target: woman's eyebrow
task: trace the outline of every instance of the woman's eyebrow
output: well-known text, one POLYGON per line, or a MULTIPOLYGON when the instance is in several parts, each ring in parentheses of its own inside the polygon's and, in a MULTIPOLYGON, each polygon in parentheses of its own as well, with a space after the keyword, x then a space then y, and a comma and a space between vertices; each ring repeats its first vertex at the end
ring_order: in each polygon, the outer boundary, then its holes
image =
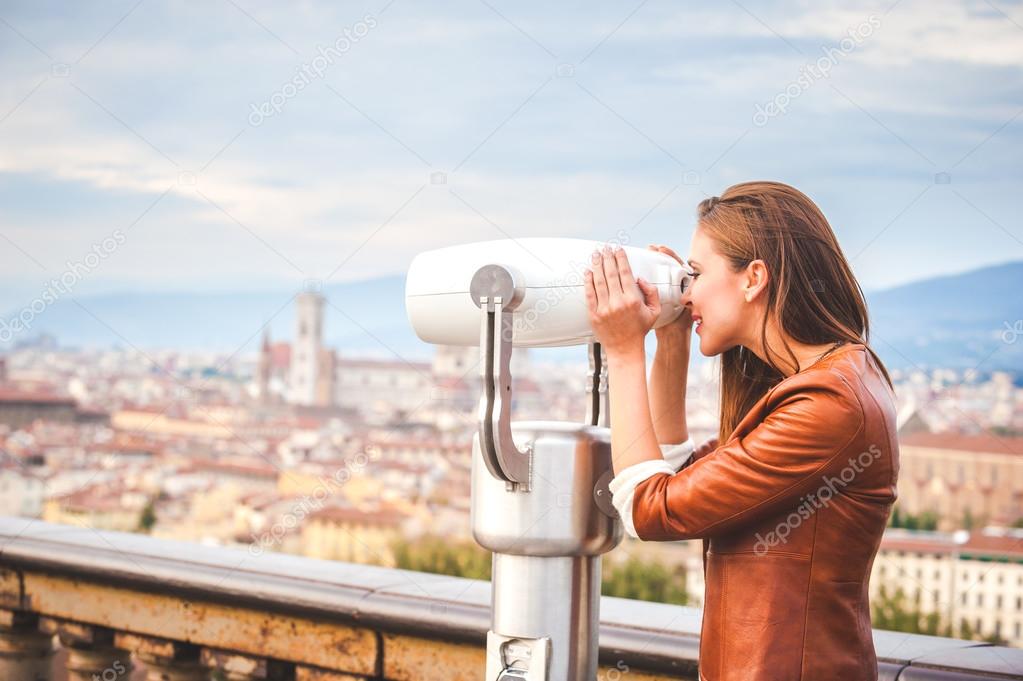
POLYGON ((691 260, 689 260, 687 261, 690 266, 700 266, 700 263, 696 262, 698 261, 691 260))

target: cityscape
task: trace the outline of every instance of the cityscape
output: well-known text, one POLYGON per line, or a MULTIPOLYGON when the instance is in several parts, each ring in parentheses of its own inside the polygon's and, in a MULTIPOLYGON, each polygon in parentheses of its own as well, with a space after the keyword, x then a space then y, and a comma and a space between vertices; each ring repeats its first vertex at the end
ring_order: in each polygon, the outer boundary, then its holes
POLYGON ((512 2, 508 0, 225 2, 0 0, 0 636, 0 681, 855 681, 989 681, 1023 678, 1023 304, 1023 5, 1005 0, 512 2), (772 336, 795 341, 795 373, 772 361, 772 336), (823 418, 814 403, 834 389, 846 393, 823 418), (882 361, 894 391, 869 363, 857 340, 882 361), (693 327, 673 325, 688 297, 693 327))
MULTIPOLYGON (((257 355, 62 349, 53 338, 38 337, 3 356, 0 390, 0 493, 0 514, 212 545, 394 567, 402 545, 436 537, 471 550, 469 507, 472 440, 480 391, 479 347, 440 346, 431 362, 345 357, 323 343, 322 331, 328 308, 319 292, 301 292, 294 299, 296 326, 275 339, 265 327, 257 355)), ((899 498, 870 579, 876 617, 901 617, 894 626, 1021 646, 1023 640, 1023 389, 1008 372, 968 375, 952 370, 896 370, 901 458, 899 498)), ((580 422, 584 419, 585 363, 533 363, 543 351, 515 351, 513 418, 580 422)), ((629 539, 608 559, 620 562, 640 557, 684 575, 685 603, 699 606, 704 588, 699 542, 639 543, 629 539)), ((710 362, 690 380, 687 414, 691 436, 700 442, 716 434, 716 375, 710 362)))

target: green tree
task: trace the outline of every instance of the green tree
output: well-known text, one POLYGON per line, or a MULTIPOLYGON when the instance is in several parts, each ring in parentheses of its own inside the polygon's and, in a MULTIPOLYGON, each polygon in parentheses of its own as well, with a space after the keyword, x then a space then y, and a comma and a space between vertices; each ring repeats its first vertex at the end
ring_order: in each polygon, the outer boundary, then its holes
POLYGON ((942 627, 942 618, 938 612, 923 612, 916 603, 910 604, 909 599, 901 587, 892 594, 883 584, 879 590, 878 598, 871 603, 872 623, 875 628, 892 631, 940 636, 951 636, 950 627, 942 627))
POLYGON ((976 523, 976 521, 970 508, 966 508, 963 513, 963 517, 961 523, 961 529, 972 530, 976 523))
POLYGON ((902 511, 896 506, 890 516, 888 526, 895 528, 899 528, 913 530, 923 530, 932 531, 937 529, 939 519, 938 515, 935 511, 931 510, 924 511, 916 515, 902 511))
POLYGON ((157 518, 153 500, 149 500, 140 513, 138 524, 138 530, 148 534, 156 524, 157 518))
POLYGON ((937 513, 932 510, 928 510, 921 513, 919 517, 919 529, 924 530, 933 531, 937 529, 939 518, 937 513))
POLYGON ((623 562, 613 562, 605 555, 602 567, 602 581, 601 590, 603 595, 640 600, 683 605, 688 602, 684 567, 678 567, 673 570, 658 561, 644 561, 632 555, 623 562))
POLYGON ((906 595, 900 587, 894 593, 890 593, 886 586, 882 585, 879 590, 878 598, 871 604, 872 623, 875 628, 892 631, 927 634, 937 634, 939 625, 937 615, 932 619, 923 617, 918 607, 909 603, 906 595))
POLYGON ((879 590, 878 598, 871 603, 872 623, 875 628, 884 630, 959 638, 966 640, 978 640, 998 645, 1008 645, 1007 640, 995 634, 984 635, 979 631, 974 630, 965 618, 960 619, 958 629, 950 623, 944 623, 939 613, 935 612, 924 613, 915 605, 910 605, 907 597, 901 587, 891 594, 883 584, 879 590))
POLYGON ((1008 640, 994 633, 988 635, 982 636, 980 640, 998 646, 1008 646, 1008 640))
POLYGON ((452 542, 444 538, 428 535, 411 542, 403 539, 391 545, 397 568, 474 579, 489 579, 491 574, 491 553, 471 542, 452 542))

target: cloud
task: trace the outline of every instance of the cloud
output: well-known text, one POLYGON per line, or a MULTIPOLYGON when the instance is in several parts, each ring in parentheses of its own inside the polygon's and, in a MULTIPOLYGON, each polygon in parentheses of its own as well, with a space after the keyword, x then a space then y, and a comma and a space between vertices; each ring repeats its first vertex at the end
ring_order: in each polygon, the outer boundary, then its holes
MULTIPOLYGON (((899 138, 944 168, 981 144, 954 177, 994 187, 987 210, 997 216, 1018 214, 1019 171, 1005 159, 1019 151, 1019 123, 1004 126, 993 144, 984 141, 1018 111, 1022 41, 1016 25, 986 4, 903 0, 885 15, 885 6, 803 2, 688 6, 645 4, 622 24, 630 10, 613 3, 579 9, 526 4, 495 13, 485 5, 394 3, 381 15, 382 3, 346 8, 311 2, 287 7, 243 4, 251 18, 230 5, 186 6, 147 1, 97 44, 124 11, 71 8, 60 18, 28 7, 4 17, 58 60, 71 62, 96 45, 64 78, 10 30, 0 61, 9 75, 0 86, 0 116, 17 107, 0 125, 0 182, 32 182, 39 190, 16 197, 0 214, 0 233, 58 263, 112 227, 130 224, 156 198, 168 192, 124 249, 103 268, 104 279, 173 285, 236 281, 239 289, 273 280, 325 275, 358 248, 338 276, 346 279, 401 271, 419 250, 461 241, 547 234, 603 239, 647 215, 636 238, 685 242, 697 200, 751 176, 784 178, 819 196, 849 193, 873 198, 863 209, 844 202, 833 223, 883 225, 937 172, 899 138), (844 59, 827 82, 815 83, 785 116, 758 130, 750 124, 755 105, 776 96, 824 46, 834 45, 872 13, 882 17, 879 29, 844 59), (278 92, 317 51, 367 12, 378 15, 379 27, 262 125, 249 126, 250 106, 278 92), (701 180, 668 195, 689 170, 701 180), (447 173, 446 185, 431 184, 431 172, 447 173), (558 63, 573 64, 573 73, 559 76, 558 63)), ((961 225, 926 207, 907 218, 945 235, 952 254, 961 225)), ((910 261, 902 273, 881 267, 869 276, 881 278, 934 272, 936 263, 913 258, 912 246, 901 244, 891 257, 910 261)), ((32 265, 11 249, 0 252, 9 271, 36 278, 32 265)))

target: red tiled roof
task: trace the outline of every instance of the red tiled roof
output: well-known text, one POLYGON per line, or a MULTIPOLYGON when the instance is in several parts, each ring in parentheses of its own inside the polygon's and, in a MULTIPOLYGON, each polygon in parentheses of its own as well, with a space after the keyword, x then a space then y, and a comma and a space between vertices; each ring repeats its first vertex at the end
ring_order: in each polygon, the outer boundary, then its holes
POLYGON ((881 550, 888 551, 904 551, 910 553, 938 553, 968 555, 982 555, 996 558, 1023 557, 1023 532, 1016 530, 1006 530, 999 528, 987 528, 980 531, 969 532, 963 531, 952 534, 898 530, 888 530, 882 539, 881 550))
POLYGON ((37 390, 31 391, 8 388, 0 388, 0 402, 21 403, 27 402, 39 404, 57 404, 74 406, 76 403, 74 399, 66 396, 62 396, 52 392, 37 390))
POLYGON ((514 391, 521 393, 525 392, 532 393, 539 393, 540 389, 539 384, 535 381, 527 377, 519 377, 514 379, 515 383, 514 391))
POLYGON ((390 450, 407 449, 416 451, 431 450, 443 453, 456 453, 471 450, 471 441, 464 444, 443 443, 436 440, 404 438, 387 438, 376 440, 367 440, 366 447, 375 447, 385 452, 390 450))
POLYGON ((451 376, 453 377, 446 377, 442 378, 436 382, 437 388, 456 390, 470 390, 470 385, 466 380, 460 377, 451 376))
POLYGON ((291 361, 291 347, 289 343, 285 342, 278 342, 271 345, 271 366, 275 368, 284 369, 289 368, 291 361))
POLYGON ((216 472, 268 478, 276 478, 278 471, 269 465, 247 464, 232 462, 225 462, 205 459, 193 462, 187 470, 191 472, 216 472))
POLYGON ((100 485, 94 485, 55 497, 63 509, 71 511, 109 511, 113 512, 127 510, 122 502, 121 493, 136 491, 125 488, 100 485))
POLYGON ((883 537, 881 544, 880 549, 884 551, 900 551, 926 553, 952 553, 956 551, 959 546, 952 541, 945 541, 938 539, 916 538, 905 538, 901 537, 893 538, 883 537))
POLYGON ((975 532, 970 534, 969 538, 960 548, 960 553, 981 554, 1004 557, 1013 556, 1023 556, 1023 536, 990 534, 986 532, 980 533, 975 532))
POLYGON ((427 475, 433 471, 433 467, 428 465, 414 464, 403 463, 399 461, 389 460, 380 460, 372 463, 372 469, 379 472, 390 471, 395 471, 405 473, 412 475, 427 475))
POLYGON ((339 369, 348 368, 364 368, 416 370, 428 373, 432 370, 431 363, 425 362, 394 360, 357 359, 355 358, 338 358, 337 363, 339 369))
POLYGON ((342 524, 355 524, 394 527, 400 526, 409 516, 393 509, 385 509, 363 510, 349 507, 331 506, 320 510, 310 515, 310 518, 320 521, 332 522, 342 524))
POLYGON ((167 411, 166 407, 161 407, 153 405, 146 405, 129 402, 125 402, 119 411, 124 412, 135 412, 146 413, 161 414, 167 411))
POLYGON ((1008 437, 991 434, 967 435, 951 433, 929 433, 921 432, 900 436, 900 445, 982 453, 1008 454, 1023 455, 1023 437, 1008 437))

